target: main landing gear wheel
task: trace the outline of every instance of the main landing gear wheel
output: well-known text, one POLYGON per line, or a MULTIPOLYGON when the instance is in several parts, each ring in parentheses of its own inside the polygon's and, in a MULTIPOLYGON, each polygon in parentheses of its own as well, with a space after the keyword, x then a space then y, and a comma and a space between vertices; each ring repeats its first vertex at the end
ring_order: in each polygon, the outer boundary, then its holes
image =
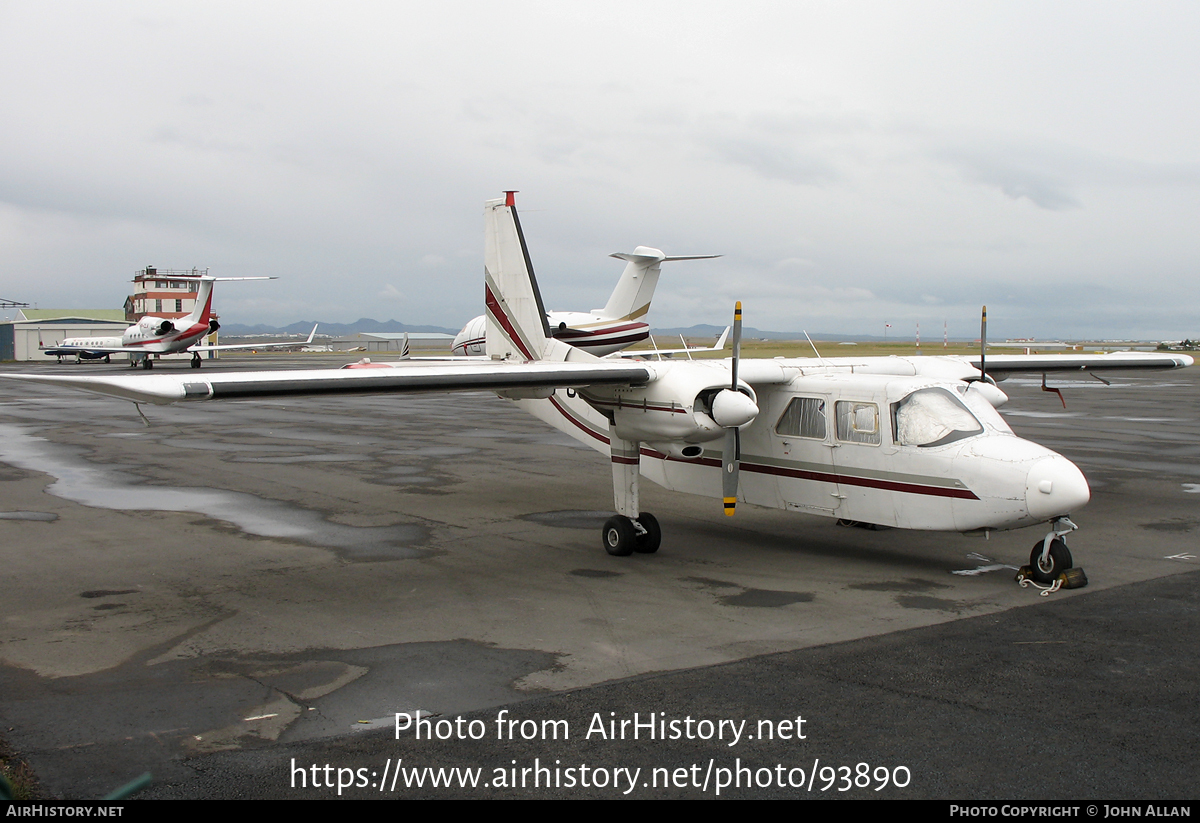
POLYGON ((661 529, 657 520, 652 514, 644 513, 639 515, 638 522, 646 532, 635 537, 634 551, 647 554, 655 553, 659 548, 661 541, 661 529))
POLYGON ((1064 571, 1072 568, 1073 562, 1071 554, 1066 544, 1061 538, 1055 537, 1050 544, 1048 556, 1043 560, 1044 541, 1039 541, 1032 548, 1029 567, 1034 581, 1043 585, 1049 585, 1054 583, 1064 571))
POLYGON ((606 551, 612 556, 628 556, 634 552, 649 554, 657 552, 661 543, 661 529, 657 520, 651 513, 641 513, 636 521, 622 515, 616 515, 608 519, 603 527, 602 540, 606 551))
POLYGON ((602 534, 604 546, 608 554, 615 556, 628 556, 633 552, 638 536, 637 532, 631 519, 622 515, 615 515, 607 520, 604 526, 602 534))
POLYGON ((153 359, 149 356, 145 356, 142 361, 142 369, 149 370, 153 368, 153 359))
POLYGON ((194 369, 198 369, 201 368, 201 359, 199 354, 194 352, 191 360, 190 367, 194 369))

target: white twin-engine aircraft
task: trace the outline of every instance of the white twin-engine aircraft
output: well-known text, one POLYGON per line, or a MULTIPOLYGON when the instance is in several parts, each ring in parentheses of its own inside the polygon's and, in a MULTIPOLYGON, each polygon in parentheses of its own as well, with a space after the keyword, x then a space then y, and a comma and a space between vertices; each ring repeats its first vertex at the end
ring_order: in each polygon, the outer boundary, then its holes
MULTIPOLYGON (((648 313, 660 275, 662 262, 708 259, 717 258, 721 255, 667 256, 660 250, 639 245, 632 253, 614 253, 609 256, 627 261, 625 268, 605 307, 587 312, 547 312, 547 327, 551 336, 598 356, 611 355, 650 337, 650 325, 640 319, 648 313)), ((452 342, 452 354, 458 356, 486 356, 486 315, 480 315, 467 323, 452 342)), ((679 349, 661 350, 656 348, 644 355, 679 353, 704 349, 679 349)), ((712 350, 723 349, 725 336, 717 344, 712 350)))
MULTIPOLYGON (((77 360, 107 358, 114 354, 129 354, 131 366, 136 366, 140 360, 143 369, 151 369, 153 365, 152 355, 191 351, 191 368, 201 368, 201 352, 264 348, 295 345, 296 341, 246 344, 203 345, 198 341, 219 329, 219 323, 211 314, 213 283, 219 281, 269 280, 275 277, 213 277, 202 274, 194 308, 188 315, 174 319, 147 315, 125 330, 120 337, 68 338, 55 345, 41 347, 41 351, 50 356, 57 356, 60 363, 64 356, 75 356, 77 360)), ((306 342, 312 342, 316 329, 315 325, 306 342)))
POLYGON ((994 408, 1006 400, 990 375, 1106 369, 1166 369, 1192 365, 1188 356, 1148 354, 1013 356, 981 357, 864 357, 740 360, 740 303, 735 318, 733 357, 729 360, 622 362, 601 359, 552 337, 526 249, 512 196, 485 204, 486 360, 449 363, 399 362, 385 369, 252 372, 199 375, 55 376, 23 375, 18 378, 86 389, 134 401, 164 404, 180 401, 330 394, 491 390, 602 453, 610 454, 616 514, 603 525, 603 545, 611 555, 657 551, 662 534, 655 516, 640 509, 638 487, 642 476, 671 489, 724 499, 726 514, 733 514, 737 501, 889 527, 964 532, 1051 524, 1031 552, 1031 574, 1041 583, 1063 582, 1073 562, 1062 537, 1076 527, 1067 516, 1089 500, 1089 488, 1080 470, 1064 457, 1015 435, 994 408))

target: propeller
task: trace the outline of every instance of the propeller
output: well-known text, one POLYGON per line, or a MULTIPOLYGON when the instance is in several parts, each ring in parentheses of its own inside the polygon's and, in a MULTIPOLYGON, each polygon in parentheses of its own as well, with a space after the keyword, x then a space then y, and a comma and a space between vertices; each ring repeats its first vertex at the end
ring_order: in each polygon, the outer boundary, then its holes
POLYGON ((981 315, 979 373, 979 377, 966 377, 965 381, 969 387, 974 387, 977 392, 994 407, 998 408, 1008 401, 1008 397, 998 386, 995 380, 986 373, 986 357, 987 313, 986 306, 983 306, 981 315))
POLYGON ((734 514, 736 506, 740 460, 740 427, 753 421, 760 410, 753 400, 738 390, 738 372, 740 356, 740 344, 742 325, 742 306, 739 300, 735 306, 732 348, 731 388, 720 391, 713 399, 711 406, 713 420, 725 429, 722 465, 722 492, 725 514, 730 517, 734 514))
POLYGON ((966 377, 964 381, 969 384, 981 386, 995 386, 995 381, 987 375, 986 368, 986 353, 987 345, 986 341, 987 327, 987 312, 986 305, 982 307, 980 333, 980 340, 979 377, 966 377))

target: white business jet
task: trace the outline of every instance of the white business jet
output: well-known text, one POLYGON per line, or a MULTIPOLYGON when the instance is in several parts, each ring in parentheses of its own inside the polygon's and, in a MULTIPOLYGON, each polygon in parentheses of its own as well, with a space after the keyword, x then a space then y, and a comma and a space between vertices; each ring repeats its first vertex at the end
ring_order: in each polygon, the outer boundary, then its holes
MULTIPOLYGON (((650 337, 650 326, 641 319, 648 313, 659 278, 661 263, 667 262, 718 258, 722 255, 667 256, 660 250, 639 245, 632 253, 613 253, 610 257, 625 260, 626 266, 605 307, 587 312, 547 312, 547 326, 550 336, 598 356, 611 355, 650 337)), ((486 315, 480 315, 467 323, 452 342, 452 354, 459 356, 486 356, 486 315)), ((724 346, 724 337, 714 348, 658 349, 645 353, 662 355, 699 351, 718 350, 724 346)))
POLYGON ((984 371, 981 357, 871 357, 746 360, 740 359, 740 303, 736 311, 732 359, 625 363, 601 359, 553 337, 542 305, 512 196, 485 204, 486 361, 427 363, 402 361, 382 369, 249 372, 206 375, 84 376, 4 375, 11 378, 84 389, 141 403, 310 395, 491 390, 610 458, 616 512, 602 530, 603 547, 612 555, 656 552, 662 537, 657 518, 639 507, 639 484, 642 477, 674 490, 723 499, 726 513, 732 515, 738 501, 888 527, 957 532, 998 530, 1050 524, 1031 552, 1031 575, 1042 584, 1064 583, 1073 567, 1063 536, 1076 527, 1068 517, 1090 500, 1083 473, 1065 457, 1015 435, 994 408, 1007 399, 991 378, 1008 374, 1108 369, 1169 369, 1192 365, 1192 358, 1181 354, 1025 355, 988 357, 984 371))
MULTIPOLYGON (((129 354, 131 367, 140 363, 145 370, 154 366, 151 355, 167 354, 188 351, 192 352, 191 367, 197 369, 201 367, 201 352, 254 349, 296 345, 296 341, 243 344, 206 345, 199 342, 202 338, 217 331, 220 325, 211 312, 213 284, 218 281, 271 280, 275 277, 213 277, 202 274, 196 301, 191 314, 175 319, 147 315, 126 329, 120 337, 66 338, 60 343, 39 348, 45 354, 58 357, 60 364, 64 356, 73 356, 78 360, 105 358, 106 362, 114 354, 129 354)), ((317 328, 315 324, 306 342, 311 344, 317 328)))

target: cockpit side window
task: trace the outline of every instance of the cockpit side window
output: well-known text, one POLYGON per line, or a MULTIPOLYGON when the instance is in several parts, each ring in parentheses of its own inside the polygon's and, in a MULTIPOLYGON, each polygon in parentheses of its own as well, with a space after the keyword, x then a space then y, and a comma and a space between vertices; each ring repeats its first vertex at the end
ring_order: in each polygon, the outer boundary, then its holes
POLYGON ((824 440, 826 436, 825 401, 821 398, 797 397, 792 399, 775 427, 775 432, 780 435, 791 436, 824 440))
POLYGON ((916 391, 892 406, 896 444, 924 447, 938 446, 976 435, 984 428, 962 401, 945 389, 933 387, 916 391))
POLYGON ((874 403, 854 401, 836 401, 837 439, 846 442, 878 445, 881 441, 880 436, 878 409, 874 403))

